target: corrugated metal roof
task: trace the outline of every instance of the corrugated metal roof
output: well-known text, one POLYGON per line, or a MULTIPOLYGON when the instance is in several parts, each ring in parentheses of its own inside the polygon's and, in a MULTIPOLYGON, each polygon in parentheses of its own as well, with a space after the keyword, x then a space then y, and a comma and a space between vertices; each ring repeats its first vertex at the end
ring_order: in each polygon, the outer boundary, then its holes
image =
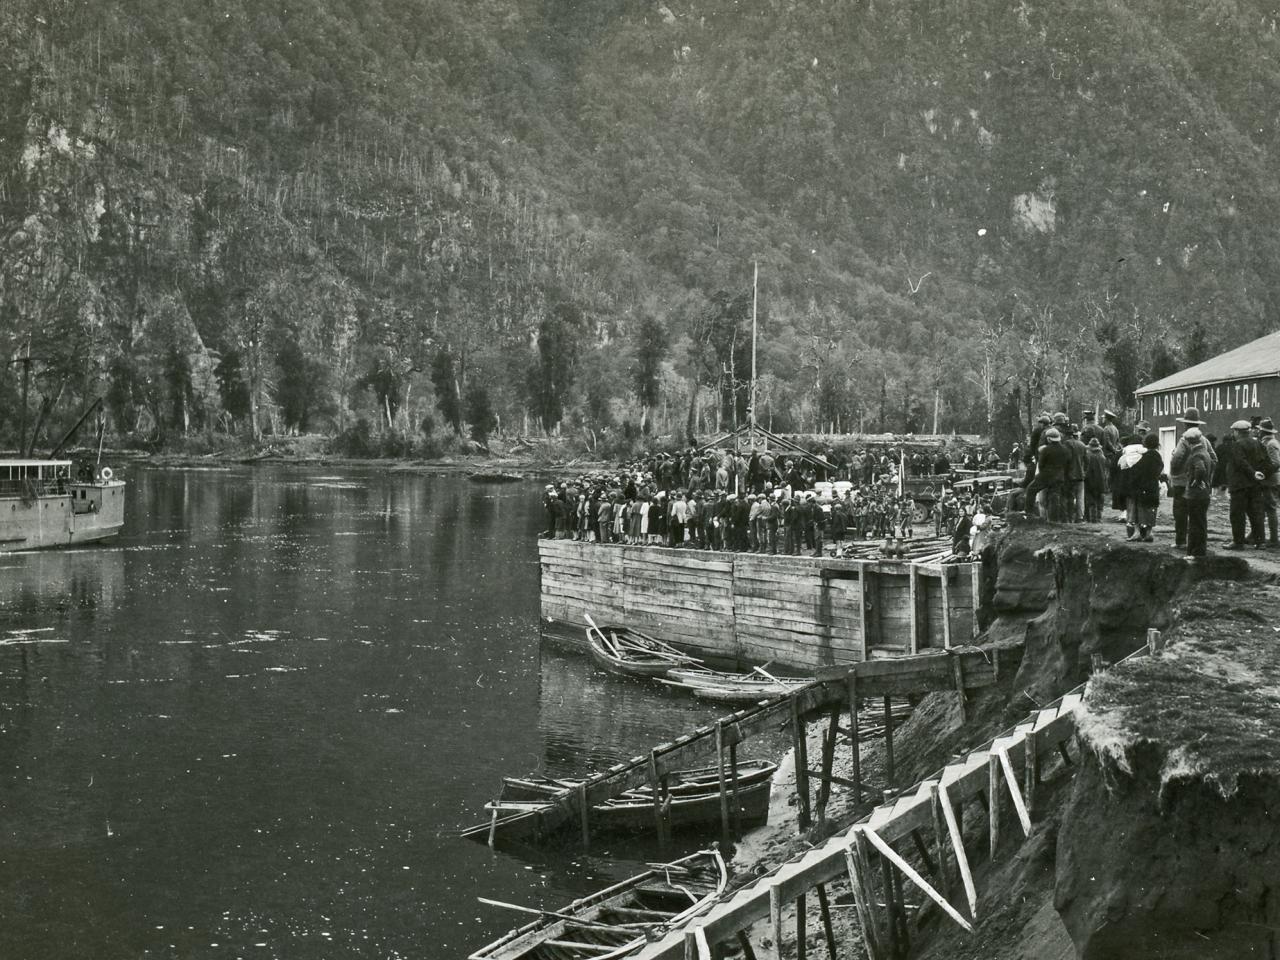
POLYGON ((1140 388, 1135 393, 1142 395, 1206 385, 1223 381, 1280 375, 1280 331, 1265 336, 1140 388))

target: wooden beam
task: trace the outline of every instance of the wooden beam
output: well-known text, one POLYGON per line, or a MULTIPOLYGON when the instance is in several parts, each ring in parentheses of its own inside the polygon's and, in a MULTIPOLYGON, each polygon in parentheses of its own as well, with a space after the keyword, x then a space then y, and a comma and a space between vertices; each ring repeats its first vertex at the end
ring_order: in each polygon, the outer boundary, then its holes
POLYGON ((867 920, 864 930, 864 941, 873 960, 887 957, 889 945, 888 940, 888 924, 882 931, 874 891, 874 881, 870 866, 870 860, 866 838, 855 831, 851 834, 852 844, 845 849, 851 865, 850 877, 857 881, 862 891, 867 920))
POLYGON ((848 703, 850 714, 851 772, 856 794, 855 799, 855 804, 860 804, 863 798, 860 756, 858 680, 855 673, 851 673, 847 681, 848 703))
POLYGON ((829 903, 825 884, 819 883, 816 888, 827 951, 829 960, 838 960, 838 950, 831 916, 829 903))
POLYGON ((1030 836, 1031 830, 1031 823, 1029 814, 1022 797, 1017 778, 1014 772, 1009 753, 1008 746, 997 746, 993 748, 993 752, 999 759, 1000 765, 1004 773, 1006 782, 1012 798, 1015 811, 1022 826, 1025 836, 1030 836))
POLYGON ((977 640, 981 632, 979 620, 979 613, 981 602, 981 562, 974 562, 970 566, 972 601, 972 624, 971 629, 972 639, 977 640))
POLYGON ((577 792, 582 843, 585 850, 590 848, 590 826, 589 822, 590 808, 587 798, 586 783, 578 785, 577 792))
POLYGON ((795 780, 799 803, 798 830, 803 833, 812 825, 810 805, 809 778, 807 766, 807 741, 805 721, 799 709, 799 702, 797 698, 791 700, 792 710, 793 751, 795 764, 795 780))
POLYGON ((952 645, 951 614, 950 587, 950 577, 949 569, 944 569, 941 579, 942 634, 943 645, 944 649, 950 649, 952 645))
POLYGON ((886 776, 888 781, 891 785, 895 778, 893 747, 893 720, 890 696, 885 695, 883 700, 886 758, 886 776))
POLYGON ((937 876, 942 894, 950 900, 951 895, 951 887, 946 854, 948 843, 945 820, 942 811, 938 783, 930 783, 926 786, 930 805, 934 844, 937 850, 937 876))
POLYGON ((859 568, 857 601, 858 605, 858 618, 860 623, 861 643, 861 661, 869 661, 870 639, 869 635, 866 602, 867 604, 867 583, 868 569, 866 564, 860 563, 859 568))
POLYGON ((730 808, 726 770, 723 721, 716 721, 716 739, 718 782, 722 844, 727 848, 731 842, 732 835, 731 828, 730 808))
POLYGON ((783 939, 782 900, 780 888, 772 885, 769 889, 769 910, 773 934, 774 948, 774 953, 776 960, 783 960, 782 943, 783 939))
POLYGON ((1028 817, 1034 817, 1036 809, 1036 794, 1039 781, 1039 769, 1040 765, 1037 732, 1033 729, 1026 733, 1024 756, 1024 794, 1028 817))
POLYGON ((994 752, 988 754, 987 760, 988 780, 988 786, 987 797, 988 801, 989 855, 991 860, 995 860, 1000 837, 1000 814, 1001 808, 999 784, 1000 778, 999 759, 994 752))
POLYGON ((871 843, 881 854, 949 915, 954 920, 968 932, 973 933, 972 924, 968 921, 943 897, 888 844, 873 831, 864 827, 860 829, 864 832, 871 843))
POLYGON ((962 833, 945 786, 939 783, 937 791, 940 806, 950 836, 952 849, 957 861, 957 867, 964 887, 971 918, 977 920, 977 907, 976 889, 964 845, 962 833))
POLYGON ((796 954, 797 960, 806 960, 807 948, 806 894, 800 894, 796 900, 796 954))
POLYGON ((954 657, 951 662, 951 667, 954 678, 955 688, 958 698, 961 720, 966 723, 968 719, 968 705, 964 682, 963 657, 954 657))
POLYGON ((909 633, 910 653, 914 655, 920 653, 920 631, 921 627, 919 615, 920 608, 917 570, 914 565, 909 565, 908 570, 909 633))

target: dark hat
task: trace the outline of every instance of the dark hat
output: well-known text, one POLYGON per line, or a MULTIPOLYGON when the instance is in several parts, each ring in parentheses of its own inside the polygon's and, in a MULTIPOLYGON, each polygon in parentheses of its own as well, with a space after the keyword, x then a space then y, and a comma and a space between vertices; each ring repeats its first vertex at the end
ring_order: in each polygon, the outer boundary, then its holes
POLYGON ((1200 419, 1200 413, 1197 408, 1189 407, 1184 410, 1182 417, 1177 418, 1176 422, 1191 425, 1200 426, 1205 425, 1205 421, 1200 419))
POLYGON ((1144 446, 1150 449, 1154 449, 1159 446, 1159 438, 1157 434, 1153 433, 1149 433, 1143 438, 1142 442, 1144 446))
POLYGON ((1042 413, 1037 416, 1037 422, 1046 424, 1051 422, 1050 416, 1046 413, 1042 413))
POLYGON ((1250 417, 1250 424, 1254 427, 1258 426, 1262 419, 1262 416, 1259 415, 1250 417))
POLYGON ((1271 418, 1264 418, 1258 426, 1259 430, 1264 433, 1271 434, 1276 434, 1277 432, 1271 418))

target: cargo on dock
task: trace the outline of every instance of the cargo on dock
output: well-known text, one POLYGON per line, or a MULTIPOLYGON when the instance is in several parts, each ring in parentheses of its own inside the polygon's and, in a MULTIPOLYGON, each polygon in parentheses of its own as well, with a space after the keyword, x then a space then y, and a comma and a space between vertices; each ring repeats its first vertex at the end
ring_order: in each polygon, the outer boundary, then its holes
POLYGON ((544 539, 539 542, 542 614, 548 636, 582 645, 587 614, 647 631, 699 656, 740 664, 770 662, 802 673, 884 657, 897 657, 970 643, 978 632, 974 598, 979 594, 980 564, 841 559, 595 544, 576 541, 544 539))

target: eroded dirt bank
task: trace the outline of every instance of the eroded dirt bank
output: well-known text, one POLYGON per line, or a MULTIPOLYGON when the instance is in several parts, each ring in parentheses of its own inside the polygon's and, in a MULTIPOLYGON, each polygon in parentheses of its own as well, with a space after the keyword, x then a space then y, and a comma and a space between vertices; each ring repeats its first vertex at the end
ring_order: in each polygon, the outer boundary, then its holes
MULTIPOLYGON (((1086 703, 1089 728, 1069 767, 1056 761, 1045 768, 1030 838, 1008 828, 994 861, 987 859, 984 810, 976 803, 964 812, 965 834, 980 897, 975 934, 966 933, 930 905, 920 911, 911 931, 911 956, 952 960, 1067 960, 1072 957, 1276 957, 1280 840, 1272 841, 1280 789, 1257 771, 1280 765, 1280 732, 1264 724, 1242 752, 1233 746, 1267 706, 1280 719, 1280 669, 1261 655, 1280 640, 1280 592, 1237 555, 1190 562, 1167 548, 1118 542, 1113 530, 1016 522, 986 556, 985 642, 1025 640, 1022 662, 971 702, 968 721, 962 722, 955 693, 928 695, 895 737, 896 786, 927 777, 958 752, 986 739, 1086 680, 1095 668, 1118 661, 1144 644, 1150 627, 1162 630, 1171 645, 1159 656, 1104 670, 1091 680, 1086 703), (1167 772, 1187 757, 1190 742, 1202 743, 1200 774, 1169 778, 1167 772), (1217 703, 1231 699, 1242 714, 1230 721, 1217 703), (1120 740, 1103 740, 1103 731, 1132 731, 1120 740), (1269 597, 1265 610, 1253 602, 1262 593, 1269 597)), ((737 865, 758 868, 850 824, 860 814, 837 789, 827 819, 804 839, 795 836, 793 783, 786 782, 772 825, 743 846, 737 865)), ((855 956, 863 956, 847 893, 842 887, 836 925, 855 956)), ((864 748, 864 775, 882 784, 882 747, 864 748)), ((823 950, 817 911, 810 909, 810 952, 823 950)), ((765 924, 752 937, 758 947, 772 948, 765 924)))

